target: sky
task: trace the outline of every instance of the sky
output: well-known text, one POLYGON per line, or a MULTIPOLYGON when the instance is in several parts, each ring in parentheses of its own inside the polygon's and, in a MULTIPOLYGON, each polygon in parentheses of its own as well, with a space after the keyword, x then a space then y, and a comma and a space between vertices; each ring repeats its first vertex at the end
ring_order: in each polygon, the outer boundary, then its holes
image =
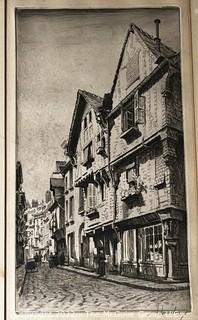
POLYGON ((161 19, 160 30, 160 37, 162 41, 176 51, 180 51, 179 24, 179 12, 175 9, 141 9, 119 10, 18 10, 17 15, 17 22, 16 26, 17 36, 17 160, 21 161, 23 170, 23 188, 29 201, 36 198, 40 201, 45 198, 45 193, 49 188, 49 180, 52 173, 55 169, 55 160, 64 160, 63 150, 60 144, 67 138, 78 89, 86 90, 99 95, 103 97, 105 93, 110 91, 119 57, 127 30, 131 23, 135 23, 150 34, 155 35, 155 25, 153 21, 157 18, 161 19))

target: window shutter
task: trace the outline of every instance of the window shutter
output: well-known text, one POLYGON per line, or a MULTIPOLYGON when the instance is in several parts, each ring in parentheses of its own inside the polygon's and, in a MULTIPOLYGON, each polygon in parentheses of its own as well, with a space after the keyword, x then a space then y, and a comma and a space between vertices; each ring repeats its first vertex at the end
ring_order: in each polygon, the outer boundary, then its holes
POLYGON ((137 112, 136 119, 136 123, 140 124, 144 124, 145 122, 145 104, 146 100, 145 96, 139 96, 137 106, 137 112))
POLYGON ((138 91, 137 91, 134 96, 134 120, 135 124, 138 123, 138 91))
POLYGON ((85 163, 88 159, 88 150, 87 146, 84 150, 84 161, 85 163))
POLYGON ((125 120, 123 106, 121 106, 121 129, 123 133, 125 130, 125 120))

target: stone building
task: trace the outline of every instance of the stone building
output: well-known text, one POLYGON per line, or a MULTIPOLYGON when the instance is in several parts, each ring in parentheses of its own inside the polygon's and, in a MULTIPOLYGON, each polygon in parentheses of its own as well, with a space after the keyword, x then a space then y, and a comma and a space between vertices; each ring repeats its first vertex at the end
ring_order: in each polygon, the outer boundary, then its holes
POLYGON ((25 214, 26 206, 26 200, 25 193, 22 188, 23 180, 22 166, 20 162, 18 161, 17 160, 16 169, 16 266, 18 266, 24 263, 24 250, 26 243, 26 228, 25 230, 26 218, 25 214))
POLYGON ((52 191, 53 195, 53 202, 49 210, 52 214, 51 224, 52 236, 51 238, 54 240, 54 251, 58 256, 59 259, 62 254, 66 257, 66 253, 65 230, 65 219, 64 196, 64 179, 62 174, 61 173, 62 169, 65 165, 65 161, 56 161, 56 170, 52 175, 50 179, 50 190, 52 191))
POLYGON ((162 43, 159 37, 159 20, 156 20, 156 39, 133 24, 129 28, 120 57, 111 92, 113 103, 112 110, 108 118, 111 124, 110 163, 112 170, 117 173, 117 181, 115 191, 115 225, 119 233, 121 245, 121 254, 116 253, 121 274, 138 277, 153 278, 183 279, 188 277, 187 260, 187 242, 185 193, 184 158, 182 115, 180 56, 162 43))
POLYGON ((52 200, 47 203, 41 203, 36 207, 28 208, 25 213, 27 220, 26 224, 27 242, 25 249, 27 258, 32 258, 37 253, 41 252, 44 261, 46 261, 50 252, 54 252, 54 240, 51 238, 52 234, 51 226, 52 222, 52 214, 49 210, 52 204, 52 200))
POLYGON ((102 98, 96 95, 82 90, 78 90, 67 146, 67 154, 71 160, 67 168, 74 168, 74 194, 79 196, 75 199, 75 214, 83 217, 78 224, 73 224, 72 231, 75 235, 74 246, 79 253, 78 262, 89 268, 95 268, 94 258, 97 251, 101 246, 105 250, 107 265, 107 272, 113 272, 128 276, 152 279, 159 278, 175 280, 188 279, 187 248, 187 239, 185 193, 184 158, 182 115, 180 55, 161 42, 159 35, 159 20, 156 20, 156 37, 151 36, 133 23, 129 28, 122 48, 111 91, 102 98))
POLYGON ((34 244, 35 230, 34 215, 36 212, 36 207, 32 207, 34 208, 29 208, 25 211, 26 219, 26 227, 27 239, 27 243, 25 249, 26 254, 26 258, 30 258, 34 257, 34 244))

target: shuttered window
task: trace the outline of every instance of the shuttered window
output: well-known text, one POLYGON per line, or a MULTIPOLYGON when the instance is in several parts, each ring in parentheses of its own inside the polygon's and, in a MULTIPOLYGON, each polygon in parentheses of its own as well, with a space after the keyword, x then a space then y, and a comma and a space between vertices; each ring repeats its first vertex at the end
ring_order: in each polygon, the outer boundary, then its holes
POLYGON ((87 194, 88 208, 95 208, 96 204, 96 188, 93 184, 89 184, 87 190, 87 194))
POLYGON ((79 212, 83 211, 84 209, 84 192, 82 187, 80 187, 79 190, 79 212))
POLYGON ((135 101, 134 108, 135 106, 135 123, 138 124, 145 124, 145 106, 146 100, 145 96, 136 96, 135 101))
POLYGON ((145 110, 146 100, 145 96, 140 96, 139 97, 138 92, 136 92, 132 99, 131 103, 126 106, 122 108, 121 113, 122 120, 121 123, 122 131, 124 132, 128 130, 133 127, 134 127, 138 124, 145 124, 145 110))

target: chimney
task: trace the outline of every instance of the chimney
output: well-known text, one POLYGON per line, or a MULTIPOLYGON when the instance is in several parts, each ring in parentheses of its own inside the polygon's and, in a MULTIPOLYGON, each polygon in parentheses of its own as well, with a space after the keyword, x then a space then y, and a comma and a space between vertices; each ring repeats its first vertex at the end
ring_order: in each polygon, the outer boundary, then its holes
POLYGON ((160 19, 155 19, 154 22, 156 25, 156 36, 154 40, 155 40, 156 44, 157 50, 160 51, 160 45, 161 39, 159 37, 159 29, 160 19))

